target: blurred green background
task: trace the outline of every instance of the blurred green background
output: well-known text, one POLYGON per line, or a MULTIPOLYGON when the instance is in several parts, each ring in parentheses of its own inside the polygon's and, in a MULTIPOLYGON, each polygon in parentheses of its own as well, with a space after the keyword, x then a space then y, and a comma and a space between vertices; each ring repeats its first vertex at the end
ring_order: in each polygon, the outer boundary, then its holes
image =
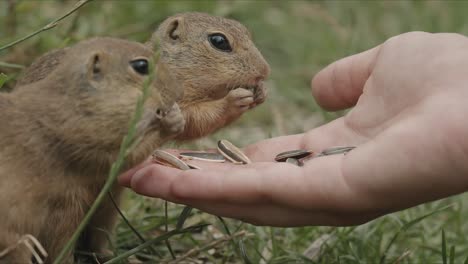
MULTIPOLYGON (((265 103, 244 115, 239 121, 209 137, 187 144, 191 148, 212 148, 218 139, 225 138, 240 146, 265 138, 305 131, 344 114, 323 112, 315 103, 310 92, 310 80, 317 71, 337 59, 374 47, 390 37, 408 31, 453 32, 468 34, 468 1, 301 1, 297 0, 283 1, 206 1, 94 0, 52 29, 0 53, 0 71, 9 78, 2 90, 7 91, 14 86, 15 78, 21 71, 18 65, 27 66, 38 56, 49 50, 62 47, 93 36, 114 36, 143 42, 147 40, 158 24, 168 16, 185 11, 201 11, 238 20, 249 28, 258 47, 270 64, 273 71, 268 81, 269 97, 265 103)), ((468 257, 468 218, 467 194, 454 197, 386 216, 360 227, 332 228, 325 227, 285 228, 256 227, 235 221, 226 221, 231 231, 244 230, 250 234, 243 237, 246 253, 251 263, 380 263, 442 263, 444 255, 448 255, 452 246, 454 250, 454 263, 463 263, 468 257), (304 252, 317 238, 331 235, 315 258, 304 252), (419 221, 421 217, 449 204, 453 206, 419 221), (442 243, 442 229, 445 230, 446 243, 442 243)), ((22 1, 0 0, 0 46, 34 31, 63 14, 75 5, 74 1, 22 1)), ((123 211, 145 238, 158 237, 164 230, 164 208, 162 202, 129 194, 123 211)), ((194 223, 208 222, 213 225, 196 234, 188 234, 169 240, 177 257, 196 247, 204 247, 227 232, 215 217, 196 211, 188 221, 194 223)), ((201 250, 189 258, 194 263, 240 263, 244 261, 233 243, 221 243, 216 247, 201 250)), ((125 224, 121 223, 113 244, 116 254, 122 253, 140 243, 125 224)), ((139 259, 155 263, 172 259, 165 244, 161 243, 153 246, 157 254, 139 253, 139 259)), ((169 204, 169 229, 173 228, 182 207, 169 204)), ((130 258, 131 262, 138 263, 136 258, 130 258)))

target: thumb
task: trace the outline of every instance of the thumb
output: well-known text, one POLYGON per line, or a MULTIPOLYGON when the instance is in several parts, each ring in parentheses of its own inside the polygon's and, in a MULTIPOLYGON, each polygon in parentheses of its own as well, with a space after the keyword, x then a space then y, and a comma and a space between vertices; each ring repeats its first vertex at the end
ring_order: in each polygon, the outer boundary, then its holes
POLYGON ((381 47, 381 45, 361 53, 344 58, 331 64, 317 74, 312 81, 312 92, 319 105, 328 110, 340 110, 354 106, 362 93, 365 84, 372 72, 381 47))

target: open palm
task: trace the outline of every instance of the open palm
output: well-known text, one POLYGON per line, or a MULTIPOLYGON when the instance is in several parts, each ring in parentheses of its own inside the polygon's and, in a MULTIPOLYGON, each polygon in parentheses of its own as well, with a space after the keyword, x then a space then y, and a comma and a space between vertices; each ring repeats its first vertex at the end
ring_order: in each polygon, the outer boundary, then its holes
POLYGON ((465 138, 468 133, 468 122, 464 119, 467 114, 468 82, 468 38, 455 34, 433 34, 414 32, 397 36, 370 50, 335 62, 317 74, 312 82, 314 96, 320 105, 329 110, 343 109, 355 106, 347 115, 303 134, 280 137, 262 141, 246 147, 245 152, 255 163, 239 166, 228 164, 198 163, 202 170, 181 171, 147 162, 121 176, 120 183, 132 188, 139 193, 189 205, 214 214, 235 218, 259 225, 288 226, 315 225, 351 225, 363 223, 382 215, 468 190, 468 142, 465 138), (307 161, 303 167, 273 162, 274 155, 282 151, 301 148, 318 150, 337 145, 356 145, 355 149, 348 154, 322 157, 307 161))

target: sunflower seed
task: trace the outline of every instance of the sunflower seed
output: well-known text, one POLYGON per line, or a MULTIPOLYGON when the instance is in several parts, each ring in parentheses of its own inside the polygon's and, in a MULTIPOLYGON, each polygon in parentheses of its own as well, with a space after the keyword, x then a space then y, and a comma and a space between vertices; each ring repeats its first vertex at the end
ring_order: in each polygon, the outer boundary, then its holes
POLYGON ((202 152, 186 152, 178 154, 184 159, 191 160, 198 160, 214 162, 225 162, 225 160, 224 156, 218 153, 202 152))
POLYGON ((218 143, 218 150, 225 158, 234 163, 247 164, 251 163, 250 159, 238 148, 235 146, 230 142, 226 140, 219 140, 218 143))
POLYGON ((311 151, 306 150, 302 149, 298 149, 300 150, 294 150, 282 152, 278 154, 275 158, 275 160, 279 162, 283 162, 287 160, 289 158, 299 159, 304 158, 314 153, 311 151))
POLYGON ((152 157, 153 161, 159 163, 163 165, 169 166, 183 170, 189 170, 190 168, 187 164, 172 154, 168 152, 160 150, 157 150, 153 152, 152 157))
POLYGON ((318 156, 325 156, 339 154, 345 154, 349 152, 350 151, 356 147, 354 146, 336 146, 338 147, 334 147, 328 148, 322 151, 318 156))
POLYGON ((301 160, 294 158, 288 158, 284 161, 287 163, 290 163, 300 167, 303 166, 303 162, 301 160))
POLYGON ((196 169, 200 170, 201 168, 197 166, 190 164, 187 163, 187 164, 190 169, 196 169))

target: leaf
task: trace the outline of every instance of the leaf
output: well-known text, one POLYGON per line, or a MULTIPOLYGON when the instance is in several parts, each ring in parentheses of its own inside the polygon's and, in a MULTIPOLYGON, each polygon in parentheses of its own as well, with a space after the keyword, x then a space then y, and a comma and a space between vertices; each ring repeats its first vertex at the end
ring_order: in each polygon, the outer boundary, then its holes
POLYGON ((245 264, 250 264, 252 263, 249 258, 245 249, 244 243, 243 239, 240 239, 238 243, 239 248, 240 252, 240 253, 245 264))
POLYGON ((185 206, 183 210, 180 215, 179 214, 178 221, 176 227, 177 230, 182 229, 185 222, 190 215, 192 211, 193 208, 189 206, 185 206))
POLYGON ((449 262, 451 264, 455 264, 455 246, 452 245, 450 249, 449 262))
POLYGON ((0 73, 0 89, 2 88, 5 83, 9 80, 9 78, 6 74, 2 73, 0 73))

